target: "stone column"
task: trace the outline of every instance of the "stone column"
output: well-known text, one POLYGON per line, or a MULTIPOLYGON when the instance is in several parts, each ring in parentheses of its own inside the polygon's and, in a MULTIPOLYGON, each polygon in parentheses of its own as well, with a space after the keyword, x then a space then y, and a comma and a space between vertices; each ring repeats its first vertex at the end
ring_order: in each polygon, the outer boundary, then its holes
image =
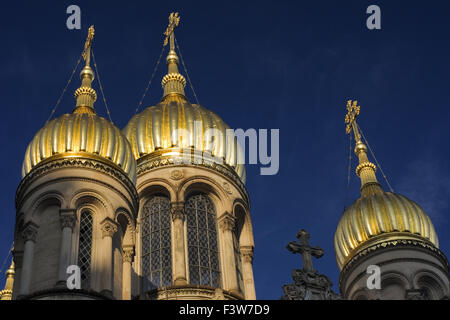
POLYGON ((34 247, 36 240, 38 230, 38 226, 32 222, 28 222, 24 227, 22 232, 22 236, 24 240, 24 252, 22 268, 21 274, 20 295, 26 295, 30 293, 30 288, 33 266, 34 247))
POLYGON ((256 300, 256 296, 255 289, 253 271, 253 256, 254 248, 251 246, 241 246, 240 249, 241 253, 242 267, 245 295, 245 300, 256 300))
POLYGON ((67 276, 67 268, 71 262, 72 235, 76 220, 76 209, 60 209, 60 217, 62 232, 60 253, 59 268, 58 285, 66 286, 67 276))
POLYGON ((102 270, 103 284, 103 288, 102 292, 108 295, 113 296, 113 238, 114 234, 118 231, 118 227, 116 222, 109 218, 105 218, 101 223, 102 239, 102 246, 98 249, 103 252, 104 261, 101 259, 99 269, 102 270))
POLYGON ((122 298, 124 300, 131 300, 131 294, 132 272, 132 262, 134 254, 134 248, 132 247, 124 247, 123 252, 123 276, 122 291, 123 289, 122 298))
POLYGON ((184 221, 185 217, 184 208, 184 202, 172 202, 171 205, 171 211, 173 232, 174 236, 173 251, 174 253, 172 258, 173 264, 174 285, 183 285, 187 284, 185 249, 184 221))
POLYGON ((233 293, 239 293, 237 277, 236 270, 236 265, 234 245, 233 238, 233 232, 235 225, 235 218, 229 213, 224 213, 219 219, 219 227, 221 231, 222 235, 223 260, 224 282, 224 289, 229 291, 233 293))

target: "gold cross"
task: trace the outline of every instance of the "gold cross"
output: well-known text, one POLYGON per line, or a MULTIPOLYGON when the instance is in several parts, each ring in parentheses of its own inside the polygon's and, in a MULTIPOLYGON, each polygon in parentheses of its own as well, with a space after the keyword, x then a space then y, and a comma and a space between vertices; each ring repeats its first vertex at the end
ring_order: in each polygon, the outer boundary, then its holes
POLYGON ((92 44, 93 38, 94 40, 95 30, 93 25, 89 27, 88 31, 88 35, 85 43, 84 50, 82 55, 84 60, 88 63, 85 64, 89 65, 90 59, 90 51, 92 44))
MULTIPOLYGON (((352 128, 356 123, 356 117, 359 115, 360 111, 360 106, 357 105, 357 101, 348 100, 347 105, 347 109, 348 113, 345 117, 345 123, 347 124, 346 129, 346 134, 350 134, 352 128)), ((356 131, 355 130, 355 135, 357 135, 356 131)))
POLYGON ((164 34, 166 36, 164 41, 164 45, 165 47, 168 43, 169 38, 171 37, 176 27, 179 25, 180 19, 178 12, 174 13, 172 12, 169 17, 169 24, 164 34))

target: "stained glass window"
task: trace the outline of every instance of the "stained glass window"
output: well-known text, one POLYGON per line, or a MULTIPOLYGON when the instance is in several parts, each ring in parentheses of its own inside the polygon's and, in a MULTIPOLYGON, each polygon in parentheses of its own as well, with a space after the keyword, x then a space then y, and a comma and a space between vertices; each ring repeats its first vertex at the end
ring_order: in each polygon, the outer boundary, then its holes
POLYGON ((81 275, 81 288, 86 289, 90 289, 91 271, 92 240, 93 222, 91 213, 87 211, 82 211, 80 218, 79 244, 78 255, 78 266, 80 267, 81 275))
POLYGON ((188 254, 190 283, 215 287, 220 287, 220 273, 219 256, 217 238, 217 223, 215 207, 211 200, 207 195, 201 194, 197 194, 188 198, 185 204, 185 210, 187 223, 188 254))
POLYGON ((170 207, 170 200, 164 196, 154 196, 143 206, 142 219, 142 262, 143 274, 145 281, 146 290, 152 290, 160 287, 172 285, 172 268, 171 245, 171 230, 170 207))

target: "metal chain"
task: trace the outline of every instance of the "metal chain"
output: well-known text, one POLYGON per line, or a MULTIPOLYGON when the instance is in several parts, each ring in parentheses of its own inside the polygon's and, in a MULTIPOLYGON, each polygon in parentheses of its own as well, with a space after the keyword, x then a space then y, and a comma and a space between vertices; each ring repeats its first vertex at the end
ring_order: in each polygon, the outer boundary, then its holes
POLYGON ((381 167, 376 158, 374 153, 371 148, 368 142, 368 141, 364 135, 363 131, 361 129, 358 124, 356 124, 369 150, 376 163, 377 167, 379 168, 381 173, 387 184, 391 192, 394 193, 394 191, 387 178, 387 177, 381 167))
POLYGON ((348 198, 349 190, 350 186, 351 174, 352 156, 352 134, 349 134, 349 148, 348 169, 347 184, 345 196, 344 201, 344 211, 345 211, 348 198))
POLYGON ((67 89, 70 84, 77 69, 81 61, 82 55, 83 54, 81 54, 74 69, 73 70, 69 79, 60 96, 59 97, 55 106, 51 112, 45 124, 47 124, 50 120, 56 111, 67 89))
POLYGON ((103 86, 102 86, 99 74, 98 68, 96 62, 94 52, 92 47, 91 49, 92 55, 95 69, 101 93, 106 109, 109 119, 112 123, 112 120, 109 108, 108 107, 104 93, 103 86))
POLYGON ((154 78, 159 65, 163 54, 165 49, 165 46, 163 45, 158 59, 153 71, 153 72, 145 90, 140 101, 139 102, 134 114, 138 114, 137 113, 140 108, 152 82, 154 78))
POLYGON ((194 89, 194 88, 191 81, 186 67, 182 56, 180 46, 179 46, 177 41, 174 35, 175 42, 181 59, 181 61, 189 83, 194 96, 197 104, 199 104, 199 101, 194 89))

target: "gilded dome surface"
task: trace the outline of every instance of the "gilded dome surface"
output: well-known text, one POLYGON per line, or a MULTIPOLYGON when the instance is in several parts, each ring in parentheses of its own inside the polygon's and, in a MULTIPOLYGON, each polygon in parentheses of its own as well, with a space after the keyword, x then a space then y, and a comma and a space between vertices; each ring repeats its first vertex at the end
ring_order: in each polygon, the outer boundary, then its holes
POLYGON ((49 122, 41 129, 37 133, 28 146, 22 168, 22 176, 26 175, 36 166, 43 161, 53 156, 59 155, 68 157, 81 156, 85 157, 94 156, 98 156, 118 166, 134 181, 135 177, 136 165, 130 145, 126 138, 117 127, 107 120, 92 113, 73 113, 71 114, 65 114, 49 122))
POLYGON ((231 166, 245 184, 245 165, 237 163, 238 157, 242 157, 242 150, 236 146, 231 138, 227 143, 226 134, 226 129, 230 128, 218 115, 198 104, 191 104, 183 97, 172 96, 168 99, 164 99, 155 106, 149 107, 142 112, 133 117, 123 131, 130 142, 134 156, 138 160, 157 151, 186 148, 194 148, 195 152, 204 153, 208 153, 215 157, 222 158, 225 164, 231 166), (222 139, 215 139, 210 133, 209 128, 214 128, 221 132, 222 139))
POLYGON ((360 129, 355 120, 360 110, 356 101, 349 100, 347 104, 348 113, 345 119, 347 124, 347 134, 353 131, 356 143, 354 151, 358 158, 359 164, 356 168, 356 173, 361 180, 361 196, 349 207, 345 211, 338 224, 334 239, 334 243, 337 263, 341 270, 355 256, 367 248, 380 244, 381 248, 391 242, 410 240, 423 243, 438 248, 438 239, 433 225, 429 217, 418 204, 402 195, 393 192, 385 192, 377 181, 376 174, 377 166, 369 161, 367 154, 367 146, 363 143, 360 129))
POLYGON ((421 208, 418 204, 402 195, 389 192, 383 192, 378 194, 374 194, 370 196, 357 199, 344 213, 338 225, 335 235, 334 243, 338 265, 341 269, 347 260, 356 254, 359 250, 361 245, 377 239, 382 240, 384 234, 386 237, 393 236, 397 239, 403 238, 399 233, 405 233, 404 236, 418 237, 431 242, 434 246, 438 247, 438 239, 433 225, 429 217, 421 208))
POLYGON ((154 106, 149 107, 133 117, 123 131, 129 141, 138 164, 138 175, 142 167, 141 164, 149 160, 159 162, 169 160, 173 163, 179 161, 185 165, 188 159, 190 164, 204 164, 210 167, 216 167, 220 170, 224 169, 239 180, 239 183, 245 184, 246 174, 244 164, 239 164, 245 160, 242 150, 234 136, 227 139, 227 134, 226 130, 230 128, 218 115, 198 104, 190 104, 186 97, 184 89, 186 84, 186 79, 178 71, 179 58, 175 50, 174 26, 166 32, 165 45, 170 43, 170 49, 166 59, 168 72, 162 79, 163 95, 161 102, 154 106))
POLYGON ((93 25, 88 30, 88 35, 82 55, 86 63, 80 74, 81 86, 75 92, 76 106, 72 114, 65 114, 49 122, 41 129, 37 133, 28 146, 22 168, 22 176, 24 177, 35 167, 42 163, 58 158, 83 158, 100 159, 120 168, 135 184, 136 168, 136 163, 129 143, 126 138, 114 124, 107 120, 96 115, 94 104, 97 98, 96 92, 91 86, 95 77, 90 65, 91 47, 95 32, 93 25))

